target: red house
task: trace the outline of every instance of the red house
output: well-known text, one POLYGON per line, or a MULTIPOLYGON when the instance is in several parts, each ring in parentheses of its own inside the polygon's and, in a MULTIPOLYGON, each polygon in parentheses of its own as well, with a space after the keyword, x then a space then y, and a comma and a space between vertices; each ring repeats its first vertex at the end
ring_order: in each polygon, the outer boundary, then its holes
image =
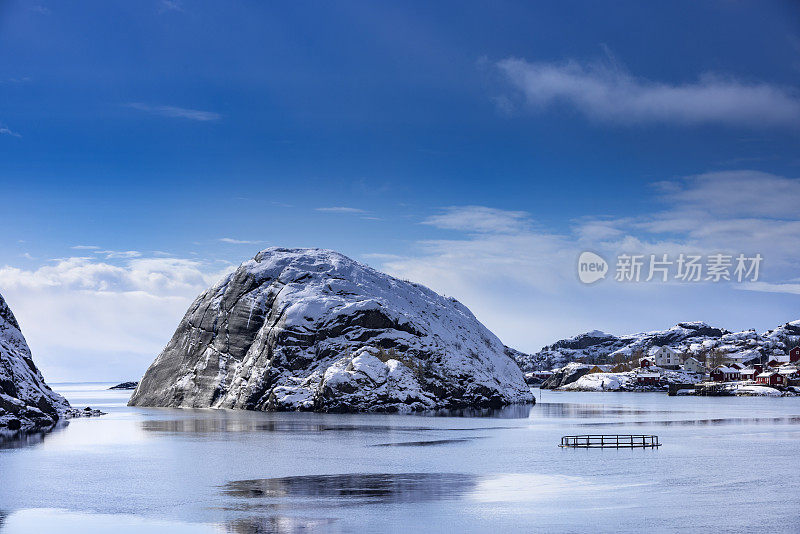
POLYGON ((651 359, 647 358, 642 358, 640 361, 640 367, 643 368, 647 368, 653 365, 654 362, 651 359))
POLYGON ((758 370, 754 368, 749 368, 741 370, 741 380, 750 380, 754 381, 755 379, 762 371, 758 370))
POLYGON ((739 369, 731 367, 725 366, 719 366, 711 371, 710 376, 711 380, 718 382, 722 382, 737 381, 741 379, 741 375, 739 369))
POLYGON ((786 381, 784 376, 776 372, 772 371, 768 371, 757 376, 756 381, 760 384, 768 385, 772 386, 779 385, 785 385, 786 381))
POLYGON ((637 384, 642 385, 660 385, 661 379, 659 373, 647 372, 637 374, 637 384))
POLYGON ((795 363, 800 362, 800 346, 795 346, 797 347, 792 348, 789 353, 790 355, 790 363, 795 363))

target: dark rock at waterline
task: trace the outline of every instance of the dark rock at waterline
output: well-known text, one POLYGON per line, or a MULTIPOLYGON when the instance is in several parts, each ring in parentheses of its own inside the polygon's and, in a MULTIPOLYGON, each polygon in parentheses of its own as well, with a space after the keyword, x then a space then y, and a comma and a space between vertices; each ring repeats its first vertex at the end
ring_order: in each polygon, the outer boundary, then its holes
POLYGON ((131 397, 129 405, 232 408, 269 411, 308 410, 327 412, 381 411, 394 412, 471 407, 493 407, 534 401, 520 370, 508 354, 508 349, 457 300, 441 296, 424 287, 383 274, 337 253, 327 250, 270 248, 259 253, 195 300, 166 347, 152 364, 131 397))
POLYGON ((591 366, 576 363, 571 363, 562 368, 555 371, 554 374, 544 381, 540 387, 543 389, 555 389, 574 382, 588 373, 591 368, 591 366))
POLYGON ((109 388, 109 390, 134 390, 137 386, 139 382, 137 381, 128 381, 116 385, 109 388))
POLYGON ((100 410, 89 407, 86 407, 82 409, 75 408, 71 408, 66 411, 64 415, 66 419, 80 418, 95 417, 106 415, 106 413, 100 410))
POLYGON ((33 361, 31 353, 16 319, 4 299, 0 295, 0 430, 23 431, 52 428, 69 407, 69 403, 49 388, 33 361))

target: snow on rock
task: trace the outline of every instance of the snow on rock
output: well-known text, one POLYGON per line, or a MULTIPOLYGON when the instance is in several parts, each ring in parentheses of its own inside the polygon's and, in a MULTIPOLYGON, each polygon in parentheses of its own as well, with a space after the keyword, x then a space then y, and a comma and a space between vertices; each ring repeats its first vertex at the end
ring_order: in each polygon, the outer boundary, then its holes
POLYGON ((774 388, 766 386, 750 385, 736 385, 734 389, 734 394, 741 396, 783 396, 782 392, 774 388))
POLYGON ((760 334, 753 329, 735 333, 700 322, 683 322, 664 330, 617 336, 596 330, 570 338, 558 341, 545 347, 535 354, 524 354, 516 352, 511 355, 524 371, 544 370, 556 368, 579 359, 586 364, 610 364, 619 358, 625 360, 638 351, 646 353, 658 347, 667 346, 682 354, 697 357, 704 353, 719 351, 727 358, 738 360, 745 363, 764 357, 787 354, 791 348, 800 344, 800 321, 794 321, 760 334))
POLYGON ((680 370, 667 370, 656 367, 652 367, 646 370, 642 369, 627 372, 611 373, 597 373, 585 374, 573 381, 556 388, 566 391, 661 391, 667 389, 671 383, 685 384, 699 383, 700 377, 680 370), (641 374, 656 375, 659 379, 659 385, 639 384, 636 378, 641 374))
POLYGON ((68 402, 49 388, 32 360, 31 352, 20 329, 17 320, 0 294, 0 430, 7 431, 43 429, 53 426, 57 420, 63 416, 70 407, 68 402))
POLYGON ((193 302, 169 343, 151 365, 132 396, 130 405, 146 406, 205 407, 262 410, 365 411, 411 411, 437 408, 486 407, 533 401, 533 397, 511 355, 517 352, 506 347, 457 300, 443 297, 423 286, 388 276, 331 250, 270 248, 262 251, 202 294, 193 302))

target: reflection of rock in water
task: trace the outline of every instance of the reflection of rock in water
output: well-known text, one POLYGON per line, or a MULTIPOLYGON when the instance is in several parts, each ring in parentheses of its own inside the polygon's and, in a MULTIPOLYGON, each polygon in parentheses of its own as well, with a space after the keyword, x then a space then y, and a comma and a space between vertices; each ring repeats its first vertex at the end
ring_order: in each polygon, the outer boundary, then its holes
POLYGON ((11 449, 22 448, 38 444, 45 440, 50 432, 54 433, 64 428, 68 425, 68 421, 62 421, 49 428, 34 431, 8 432, 0 430, 0 449, 11 449))
POLYGON ((284 534, 306 532, 314 532, 321 531, 330 532, 330 527, 337 520, 330 518, 302 518, 283 516, 272 516, 268 517, 253 517, 244 519, 240 519, 228 522, 226 526, 226 531, 238 534, 284 534))
POLYGON ((447 444, 467 442, 479 438, 477 437, 468 437, 464 438, 442 439, 438 440, 416 441, 410 441, 376 444, 375 447, 405 447, 428 446, 442 445, 447 444))
POLYGON ((366 425, 325 423, 321 421, 283 420, 235 419, 216 418, 213 414, 207 417, 203 415, 197 417, 182 419, 156 420, 146 420, 141 422, 141 427, 144 431, 157 432, 186 433, 260 432, 297 433, 347 432, 383 433, 390 432, 412 432, 438 430, 432 427, 383 425, 366 425))
POLYGON ((751 425, 768 424, 772 425, 781 424, 800 424, 800 417, 796 416, 789 417, 753 418, 724 418, 702 419, 672 420, 625 421, 615 422, 586 423, 578 425, 587 427, 608 426, 685 426, 739 425, 751 425))
POLYGON ((535 409, 533 405, 517 404, 513 404, 500 408, 465 408, 459 409, 439 410, 431 413, 438 416, 459 417, 468 417, 473 418, 480 417, 506 419, 527 419, 530 415, 531 411, 535 409))
POLYGON ((658 410, 635 408, 630 408, 622 406, 613 406, 597 404, 550 403, 541 401, 536 407, 536 415, 541 417, 568 418, 596 418, 658 414, 659 413, 672 415, 680 412, 672 410, 658 410))
POLYGON ((475 475, 451 473, 357 474, 315 475, 236 481, 230 482, 223 487, 222 492, 227 495, 240 498, 274 499, 313 498, 378 502, 420 502, 456 498, 473 489, 477 481, 475 475))

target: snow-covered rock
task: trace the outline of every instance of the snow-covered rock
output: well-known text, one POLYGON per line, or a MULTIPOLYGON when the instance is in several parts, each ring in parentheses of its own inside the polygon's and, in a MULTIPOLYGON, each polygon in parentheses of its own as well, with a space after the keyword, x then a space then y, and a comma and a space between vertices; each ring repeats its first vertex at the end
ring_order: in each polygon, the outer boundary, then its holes
POLYGON ((268 248, 199 296, 193 303, 168 344, 147 371, 130 400, 131 405, 156 406, 233 408, 259 410, 369 411, 407 411, 438 408, 483 407, 533 401, 533 397, 508 349, 457 300, 441 296, 421 285, 388 276, 330 250, 268 248))
POLYGON ((32 359, 31 352, 21 331, 18 322, 0 294, 0 430, 7 431, 42 429, 52 427, 58 419, 62 417, 70 407, 67 401, 48 387, 32 359))
POLYGON ((580 360, 588 364, 609 364, 618 359, 627 360, 636 352, 647 353, 665 345, 682 355, 698 357, 718 350, 726 358, 738 360, 745 363, 764 357, 786 354, 794 346, 800 345, 800 321, 794 321, 760 334, 753 330, 732 332, 700 322, 684 322, 664 330, 617 336, 596 330, 567 339, 561 340, 545 347, 537 353, 529 355, 518 353, 512 355, 525 372, 563 367, 569 362, 580 360))
POLYGON ((648 369, 637 369, 632 371, 615 373, 595 373, 585 374, 573 381, 563 385, 557 388, 566 391, 659 391, 668 389, 670 384, 691 384, 700 382, 703 378, 681 370, 670 370, 652 367, 648 369), (640 373, 659 374, 659 385, 639 384, 637 378, 640 373))

